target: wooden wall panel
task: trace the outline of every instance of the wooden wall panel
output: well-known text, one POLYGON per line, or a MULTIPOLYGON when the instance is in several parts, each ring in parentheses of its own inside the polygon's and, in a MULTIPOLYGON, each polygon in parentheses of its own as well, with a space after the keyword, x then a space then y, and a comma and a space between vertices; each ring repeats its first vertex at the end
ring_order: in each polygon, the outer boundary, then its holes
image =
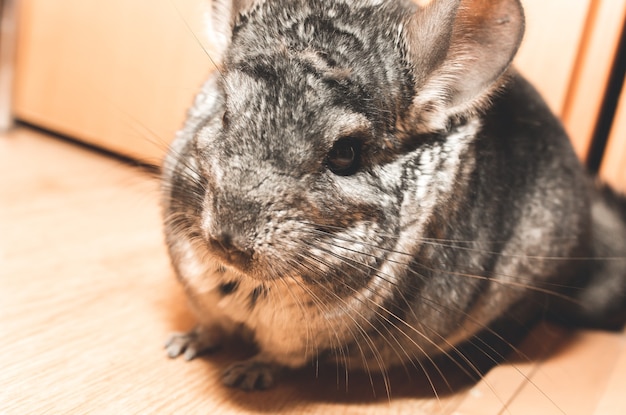
POLYGON ((15 4, 16 0, 0 0, 0 132, 9 128, 12 124, 12 115, 11 111, 12 103, 14 60, 16 38, 15 29, 16 24, 15 11, 15 4))
POLYGON ((526 33, 515 63, 522 73, 529 78, 543 95, 555 114, 562 115, 577 59, 580 46, 583 42, 586 20, 592 5, 592 0, 522 0, 526 15, 526 33))
POLYGON ((615 188, 620 190, 626 194, 626 90, 623 90, 619 102, 614 122, 607 145, 600 171, 600 176, 615 188))
POLYGON ((563 120, 577 152, 582 159, 586 159, 603 101, 611 72, 615 55, 617 51, 626 15, 626 0, 594 0, 589 16, 585 33, 585 37, 580 49, 578 61, 574 69, 574 74, 563 113, 563 120))
POLYGON ((191 31, 202 37, 199 27, 206 14, 207 2, 202 0, 53 0, 23 0, 21 5, 16 87, 15 114, 21 119, 120 153, 157 163, 167 144, 182 124, 186 108, 190 105, 192 97, 211 68, 210 62, 191 31))
MULTIPOLYGON (((22 0, 21 5, 15 105, 15 114, 21 119, 121 153, 156 163, 163 153, 166 144, 181 125, 193 95, 212 66, 195 36, 205 43, 202 22, 208 12, 209 0, 73 0, 22 0)), ((595 122, 597 99, 587 99, 586 91, 595 85, 589 68, 607 68, 611 50, 600 52, 595 48, 604 36, 590 36, 590 30, 598 28, 614 37, 616 16, 622 11, 625 0, 604 1, 600 0, 522 0, 526 9, 527 33, 515 65, 541 90, 556 115, 566 116, 569 132, 577 133, 576 123, 590 125, 595 122), (581 45, 594 62, 592 66, 581 64, 581 45), (569 92, 572 85, 576 93, 569 92)), ((590 134, 575 134, 577 142, 590 134)))

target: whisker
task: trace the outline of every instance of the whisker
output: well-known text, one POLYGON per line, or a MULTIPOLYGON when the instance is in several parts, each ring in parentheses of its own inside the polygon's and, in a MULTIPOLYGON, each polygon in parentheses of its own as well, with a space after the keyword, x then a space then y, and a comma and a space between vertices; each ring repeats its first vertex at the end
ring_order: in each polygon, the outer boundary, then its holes
MULTIPOLYGON (((527 259, 553 261, 626 261, 626 256, 577 257, 573 256, 549 256, 518 254, 511 254, 483 249, 456 245, 459 244, 469 244, 476 243, 476 241, 466 240, 443 239, 422 237, 416 238, 413 241, 420 243, 446 248, 452 248, 465 251, 516 259, 527 259)), ((346 242, 354 242, 323 230, 313 228, 312 231, 316 231, 346 242)), ((382 232, 378 232, 377 235, 390 239, 398 239, 399 235, 382 232)), ((326 224, 322 227, 339 231, 345 231, 345 228, 326 224)), ((405 252, 386 249, 386 251, 397 254, 412 257, 413 254, 405 252)), ((563 241, 571 241, 571 238, 549 238, 548 242, 563 241)), ((369 243, 365 241, 360 241, 359 243, 381 249, 385 249, 373 243, 369 243)), ((483 243, 492 244, 505 243, 509 241, 482 241, 483 243)), ((318 226, 313 223, 304 221, 302 223, 312 226, 318 226)))
MULTIPOLYGON (((501 273, 495 274, 491 276, 482 276, 474 274, 455 271, 445 270, 429 267, 417 262, 404 262, 389 258, 385 258, 388 262, 409 267, 414 264, 428 271, 445 273, 450 275, 461 276, 480 280, 484 280, 499 284, 503 286, 510 286, 518 288, 522 288, 560 298, 578 305, 583 305, 569 296, 556 291, 527 284, 528 280, 522 277, 514 276, 501 273), (508 281, 510 280, 517 280, 522 282, 508 281), (499 279, 506 278, 506 280, 499 279)), ((347 251, 374 258, 379 258, 374 254, 369 253, 350 248, 340 246, 340 248, 347 251)), ((542 285, 558 288, 578 288, 569 285, 546 282, 542 282, 542 285)), ((384 248, 378 248, 382 251, 389 253, 402 255, 413 258, 414 255, 384 248)), ((333 235, 317 230, 310 230, 314 232, 319 232, 326 236, 331 236, 338 240, 351 243, 356 243, 345 238, 339 238, 333 235)), ((367 245, 369 244, 357 241, 360 244, 367 245)), ((323 243, 328 243, 321 240, 316 241, 323 243)), ((376 247, 376 245, 370 244, 370 246, 376 247)))
MULTIPOLYGON (((304 284, 301 284, 297 279, 292 277, 292 280, 302 289, 307 292, 311 299, 317 307, 321 310, 326 310, 328 313, 328 305, 304 284)), ((344 347, 343 343, 339 337, 334 327, 327 322, 328 329, 333 335, 336 339, 337 343, 336 349, 343 359, 347 369, 347 356, 344 347)), ((299 262, 297 268, 304 266, 314 273, 315 273, 317 269, 308 267, 307 265, 299 262)), ((350 328, 349 330, 351 333, 352 337, 357 338, 350 328)), ((346 384, 347 382, 347 372, 346 368, 346 384)), ((358 324, 354 320, 355 325, 358 324)), ((360 344, 356 345, 360 348, 360 344)), ((372 382, 374 381, 370 379, 372 382)))
MULTIPOLYGON (((447 341, 444 337, 435 332, 451 349, 457 351, 459 355, 469 367, 481 377, 481 371, 462 353, 453 345, 447 341)), ((514 345, 504 339, 496 332, 492 330, 488 330, 505 342, 514 350, 523 355, 514 345)), ((498 363, 500 362, 484 349, 479 347, 478 349, 489 359, 494 363, 498 363)), ((495 353, 500 359, 504 360, 504 357, 491 346, 486 343, 479 338, 478 338, 486 347, 488 349, 495 353)), ((378 312, 377 315, 385 320, 389 324, 404 334, 404 333, 400 328, 387 318, 378 312)), ((515 370, 530 383, 537 387, 520 369, 514 366, 515 370)), ((391 311, 379 305, 375 304, 379 308, 391 315, 395 315, 391 311)), ((443 379, 447 382, 446 378, 434 362, 430 360, 439 372, 443 379)), ((396 316, 397 319, 409 327, 410 329, 415 331, 415 328, 410 326, 403 320, 396 316)), ((342 261, 351 267, 356 268, 352 261, 346 261, 342 261)), ((327 249, 325 252, 341 259, 338 255, 327 249)), ((437 393, 432 382, 429 377, 430 384, 437 396, 437 393)), ((497 394, 491 385, 488 386, 497 398, 497 394)), ((449 357, 451 357, 448 352, 443 349, 439 349, 449 357)), ((461 367, 468 376, 472 377, 462 366, 461 367)), ((455 359, 450 359, 453 361, 460 365, 455 359)), ((469 314, 465 313, 467 317, 472 318, 469 314)), ((505 403, 501 401, 502 405, 506 405, 505 403)), ((353 251, 347 248, 346 248, 347 251, 353 251)), ((420 331, 418 334, 423 335, 420 331)), ((355 289, 354 293, 358 293, 355 289)), ((430 355, 426 357, 430 359, 430 355)), ((442 307, 439 304, 438 307, 442 307)), ((359 264, 362 265, 368 265, 364 264, 359 264)), ((529 358, 524 355, 527 359, 529 358)), ((419 347, 416 343, 415 345, 419 347)))
MULTIPOLYGON (((581 302, 576 300, 569 296, 555 291, 512 281, 504 281, 498 278, 501 277, 510 278, 506 275, 497 274, 496 278, 461 272, 443 270, 439 270, 435 268, 428 267, 422 264, 415 264, 419 267, 426 270, 436 272, 440 272, 456 276, 469 278, 477 280, 487 281, 498 284, 502 286, 509 286, 517 288, 521 288, 535 292, 545 294, 571 302, 577 305, 583 305, 581 302)), ((512 278, 516 277, 509 277, 512 278)))
MULTIPOLYGON (((387 317, 377 310, 375 310, 376 315, 405 336, 434 366, 450 390, 452 389, 445 376, 429 355, 423 349, 423 348, 412 339, 403 330, 387 317)), ((400 321, 407 327, 429 342, 442 353, 447 354, 447 352, 433 341, 410 325, 390 310, 368 299, 374 306, 400 321)), ((423 372, 426 376, 437 399, 439 399, 438 393, 430 376, 420 360, 409 354, 399 342, 392 332, 387 328, 388 333, 394 338, 412 365, 417 369, 416 364, 419 364, 423 372)), ((344 287, 350 289, 356 294, 359 294, 355 289, 342 281, 339 281, 344 287)), ((403 360, 396 350, 394 346, 385 339, 387 343, 395 352, 401 360, 403 360)), ((379 335, 383 336, 379 329, 370 322, 370 324, 379 335)), ((316 258, 317 261, 322 262, 320 258, 316 258)), ((469 373, 465 372, 468 376, 472 377, 469 373)), ((362 316, 356 309, 355 311, 362 316)), ((373 289, 368 287, 369 291, 373 289)), ((363 304, 362 300, 358 300, 363 304)), ((332 252, 327 252, 332 255, 332 252)), ((481 375, 478 371, 477 374, 481 375)), ((348 265, 353 266, 353 264, 348 265)))
MULTIPOLYGON (((379 367, 381 375, 382 373, 388 397, 390 397, 390 388, 386 366, 383 362, 382 357, 377 350, 373 341, 365 329, 348 313, 345 315, 347 315, 359 331, 362 337, 367 343, 379 367)), ((363 351, 354 333, 351 332, 352 337, 355 339, 355 343, 359 349, 364 359, 364 364, 369 375, 373 392, 375 395, 375 390, 372 377, 371 376, 371 372, 363 351)), ((347 305, 342 298, 332 291, 327 289, 321 285, 318 286, 323 289, 336 299, 343 302, 347 305)), ((372 325, 373 324, 366 319, 365 320, 370 324, 374 330, 378 329, 372 325)), ((303 260, 309 260, 312 258, 302 257, 303 260)), ((357 312, 360 317, 364 317, 361 313, 357 312)))
POLYGON ((170 0, 170 3, 177 13, 179 17, 182 21, 191 35, 192 35, 196 42, 203 51, 215 69, 220 75, 224 80, 224 75, 220 68, 214 60, 209 52, 195 32, 191 27, 189 23, 173 0, 170 0))

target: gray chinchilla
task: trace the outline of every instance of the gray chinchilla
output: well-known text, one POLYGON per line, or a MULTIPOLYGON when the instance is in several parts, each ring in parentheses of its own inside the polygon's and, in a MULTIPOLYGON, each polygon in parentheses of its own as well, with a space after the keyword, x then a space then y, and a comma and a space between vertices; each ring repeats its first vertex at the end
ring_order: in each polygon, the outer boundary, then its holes
POLYGON ((622 199, 587 175, 574 153, 564 129, 534 89, 509 66, 523 37, 524 17, 519 0, 434 0, 422 7, 405 0, 214 0, 214 24, 223 48, 214 55, 218 66, 201 90, 164 163, 162 179, 165 233, 173 264, 199 322, 193 331, 172 336, 167 346, 168 355, 190 358, 217 347, 225 336, 244 330, 258 347, 258 354, 225 370, 224 384, 250 390, 271 387, 280 368, 297 368, 323 356, 351 369, 382 370, 447 354, 484 332, 495 334, 510 321, 522 326, 549 315, 566 324, 619 328, 624 322, 626 274, 626 205, 622 199))

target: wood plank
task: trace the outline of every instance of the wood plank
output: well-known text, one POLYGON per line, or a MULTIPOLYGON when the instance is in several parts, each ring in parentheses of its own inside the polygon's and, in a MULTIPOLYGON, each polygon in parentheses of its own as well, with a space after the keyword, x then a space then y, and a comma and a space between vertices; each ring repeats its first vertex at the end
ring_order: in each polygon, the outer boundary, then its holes
POLYGON ((572 333, 552 325, 542 325, 535 330, 521 348, 523 355, 513 356, 511 363, 501 365, 492 370, 481 383, 472 389, 467 398, 457 410, 459 414, 470 415, 499 414, 503 413, 524 415, 533 413, 570 415, 599 413, 606 414, 615 414, 622 413, 616 405, 617 389, 624 386, 623 377, 614 375, 616 362, 623 360, 625 336, 621 334, 588 331, 572 333), (606 408, 605 412, 597 412, 600 408, 606 408), (599 402, 604 394, 605 403, 599 402), (607 391, 607 385, 612 387, 607 391))
POLYGON ((626 89, 624 89, 621 94, 609 138, 600 169, 600 177, 612 186, 626 193, 626 89))
POLYGON ((584 42, 581 46, 580 54, 563 111, 563 119, 576 151, 580 158, 585 160, 589 150, 593 133, 598 119, 613 65, 614 57, 617 50, 626 16, 626 0, 614 0, 610 1, 594 0, 586 31, 584 42))
MULTIPOLYGON (((547 324, 538 327, 532 332, 520 347, 518 352, 508 358, 508 363, 504 363, 492 369, 482 381, 472 388, 470 392, 456 411, 457 414, 472 415, 510 413, 509 407, 521 390, 527 387, 534 388, 533 378, 540 369, 542 362, 548 359, 563 342, 564 331, 547 324)), ((549 414, 559 410, 547 395, 544 399, 534 402, 535 407, 533 413, 549 414)))
POLYGON ((610 378, 605 389, 605 393, 596 410, 595 415, 626 413, 626 400, 624 396, 624 385, 626 385, 626 336, 624 335, 619 343, 620 353, 619 359, 613 368, 613 374, 610 378))
POLYGON ((526 15, 526 33, 515 63, 520 70, 537 88, 542 94, 555 114, 562 116, 565 108, 566 99, 578 57, 580 47, 583 41, 586 21, 592 4, 592 0, 553 0, 549 1, 541 0, 522 0, 526 15))
MULTIPOLYGON (((604 393, 621 351, 621 344, 624 340, 623 334, 591 332, 579 332, 568 338, 566 342, 547 359, 540 364, 538 369, 532 377, 531 382, 526 383, 506 409, 512 414, 547 413, 574 415, 585 415, 594 413, 604 393)), ((616 412, 605 412, 608 414, 616 412)))

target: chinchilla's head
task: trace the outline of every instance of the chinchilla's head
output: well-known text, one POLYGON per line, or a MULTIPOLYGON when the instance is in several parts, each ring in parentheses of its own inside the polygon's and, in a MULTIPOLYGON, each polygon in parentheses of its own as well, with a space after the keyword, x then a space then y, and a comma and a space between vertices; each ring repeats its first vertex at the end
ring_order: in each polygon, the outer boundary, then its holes
POLYGON ((264 280, 298 278, 318 291, 316 295, 339 299, 361 295, 377 303, 384 301, 396 276, 405 273, 418 249, 419 240, 435 209, 455 204, 452 196, 461 176, 471 168, 470 147, 479 124, 474 117, 500 82, 520 43, 524 21, 518 0, 434 0, 427 6, 418 6, 406 0, 262 0, 215 1, 215 25, 222 48, 214 81, 220 108, 196 135, 195 148, 207 189, 202 202, 201 230, 211 255, 245 278, 264 280))

